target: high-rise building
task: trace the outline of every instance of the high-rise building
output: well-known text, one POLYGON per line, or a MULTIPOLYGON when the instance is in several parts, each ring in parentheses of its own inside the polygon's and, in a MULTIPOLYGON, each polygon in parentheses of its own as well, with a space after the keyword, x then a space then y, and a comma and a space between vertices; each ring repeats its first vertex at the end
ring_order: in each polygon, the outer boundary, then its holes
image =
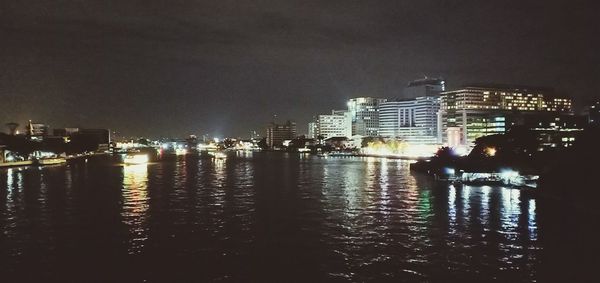
POLYGON ((351 115, 349 111, 337 110, 333 110, 331 114, 327 114, 317 115, 314 122, 315 132, 315 138, 320 136, 326 139, 333 137, 351 137, 352 133, 352 122, 351 115))
POLYGON ((285 124, 277 124, 273 121, 267 128, 266 138, 267 146, 271 148, 278 147, 282 146, 284 141, 294 139, 296 136, 296 123, 288 120, 285 124))
POLYGON ((595 125, 600 125, 600 100, 594 102, 587 106, 586 107, 586 114, 588 118, 588 123, 595 125))
POLYGON ((411 143, 424 144, 430 144, 439 143, 438 134, 438 125, 439 97, 433 96, 426 96, 424 97, 418 97, 414 99, 407 99, 383 102, 379 108, 379 125, 380 123, 379 135, 385 137, 398 138, 411 143))
POLYGON ((534 113, 539 112, 547 112, 572 113, 572 103, 570 98, 558 97, 552 90, 526 87, 496 86, 472 86, 442 93, 440 99, 440 113, 443 141, 448 142, 448 129, 457 127, 461 129, 461 145, 466 146, 472 146, 473 141, 479 137, 494 134, 501 134, 506 132, 507 126, 506 120, 515 113, 528 112, 534 113))
POLYGON ((445 80, 441 78, 431 78, 425 77, 425 78, 412 81, 408 83, 407 87, 405 87, 403 94, 403 99, 413 99, 418 97, 433 96, 438 96, 442 92, 446 90, 445 84, 445 80))
POLYGON ((383 98, 361 97, 350 99, 347 104, 352 122, 352 135, 371 136, 378 136, 379 126, 379 117, 378 110, 380 104, 387 100, 383 98))
POLYGON ((317 125, 315 121, 312 121, 308 123, 308 138, 317 138, 317 125))

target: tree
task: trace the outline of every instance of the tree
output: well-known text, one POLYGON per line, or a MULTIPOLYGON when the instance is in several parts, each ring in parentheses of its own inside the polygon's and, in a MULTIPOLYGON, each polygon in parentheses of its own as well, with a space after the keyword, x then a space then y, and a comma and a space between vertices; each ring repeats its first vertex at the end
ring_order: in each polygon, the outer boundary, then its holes
POLYGON ((262 138, 257 144, 258 147, 262 149, 268 149, 268 144, 267 146, 266 138, 262 138))

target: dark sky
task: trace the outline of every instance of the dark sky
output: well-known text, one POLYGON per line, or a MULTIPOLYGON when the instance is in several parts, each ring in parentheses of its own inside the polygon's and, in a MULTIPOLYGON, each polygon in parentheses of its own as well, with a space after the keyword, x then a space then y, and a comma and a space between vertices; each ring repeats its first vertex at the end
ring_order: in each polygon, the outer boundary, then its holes
POLYGON ((28 119, 44 122, 54 127, 76 126, 112 128, 129 135, 162 136, 183 136, 191 133, 244 136, 252 129, 262 131, 273 114, 298 121, 300 133, 312 115, 344 107, 345 99, 355 96, 397 97, 408 81, 424 75, 445 77, 450 88, 468 83, 485 82, 520 84, 553 87, 579 100, 600 96, 597 85, 600 81, 600 23, 595 1, 349 1, 286 1, 282 0, 154 1, 11 1, 1 0, 0 5, 0 94, 2 105, 0 123, 15 121, 23 123, 28 119))

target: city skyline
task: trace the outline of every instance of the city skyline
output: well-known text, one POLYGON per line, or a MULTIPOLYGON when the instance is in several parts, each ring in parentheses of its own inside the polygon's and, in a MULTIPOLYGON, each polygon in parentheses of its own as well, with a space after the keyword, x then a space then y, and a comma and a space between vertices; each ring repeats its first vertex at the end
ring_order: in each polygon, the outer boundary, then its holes
POLYGON ((263 131, 273 115, 305 125, 316 114, 342 107, 347 98, 364 96, 391 98, 398 97, 409 81, 425 76, 446 78, 449 90, 473 83, 500 83, 551 87, 573 98, 578 109, 589 99, 598 98, 594 80, 598 70, 597 20, 585 3, 490 3, 470 2, 452 3, 380 1, 376 3, 302 3, 266 1, 260 3, 218 4, 183 4, 166 8, 158 2, 150 2, 143 8, 121 2, 112 6, 102 3, 56 7, 41 3, 10 4, 1 9, 0 33, 6 44, 0 57, 4 70, 0 78, 0 96, 8 106, 0 118, 3 123, 16 121, 23 125, 28 119, 59 126, 81 125, 114 129, 130 136, 184 136, 191 133, 221 136, 246 136, 249 130, 263 131))

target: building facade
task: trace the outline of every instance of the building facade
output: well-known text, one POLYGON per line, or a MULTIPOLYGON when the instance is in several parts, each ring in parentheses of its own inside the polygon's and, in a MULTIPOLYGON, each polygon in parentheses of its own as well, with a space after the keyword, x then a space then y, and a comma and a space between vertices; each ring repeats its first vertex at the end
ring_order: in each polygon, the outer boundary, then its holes
POLYGON ((397 138, 411 143, 424 144, 431 144, 441 142, 438 131, 439 97, 433 96, 426 96, 410 99, 382 102, 379 108, 379 125, 380 123, 379 135, 383 137, 397 138))
POLYGON ((26 134, 30 137, 34 138, 35 137, 43 137, 48 135, 49 133, 49 126, 45 124, 41 123, 33 123, 30 119, 28 123, 26 126, 26 134))
POLYGON ((580 133, 584 131, 584 128, 587 123, 587 117, 565 113, 547 112, 538 113, 525 112, 507 117, 507 131, 518 128, 527 129, 535 134, 538 144, 538 151, 550 150, 556 148, 570 147, 573 146, 580 133))
POLYGON ((314 138, 321 137, 324 139, 328 139, 334 137, 351 137, 352 133, 352 121, 350 112, 346 111, 338 110, 333 110, 331 114, 327 114, 317 115, 314 122, 315 132, 314 138))
POLYGON ((278 124, 273 122, 267 127, 266 140, 267 146, 271 148, 277 147, 281 147, 284 141, 294 139, 296 136, 296 123, 288 120, 285 124, 278 124))
MULTIPOLYGON (((315 121, 312 121, 308 123, 308 136, 306 137, 314 139, 317 138, 317 126, 315 121)), ((312 119, 316 119, 316 116, 315 118, 312 119)))
POLYGON ((379 116, 378 112, 380 104, 387 100, 383 98, 363 97, 349 99, 347 104, 352 123, 352 135, 357 135, 374 137, 379 135, 379 116))
POLYGON ((507 128, 506 120, 512 115, 523 112, 540 113, 572 113, 572 103, 570 98, 557 97, 552 90, 522 87, 496 86, 473 86, 451 91, 443 92, 440 97, 440 121, 442 132, 443 142, 448 144, 448 128, 459 128, 461 136, 460 145, 470 147, 475 139, 479 137, 494 134, 502 134, 506 132, 507 128))

